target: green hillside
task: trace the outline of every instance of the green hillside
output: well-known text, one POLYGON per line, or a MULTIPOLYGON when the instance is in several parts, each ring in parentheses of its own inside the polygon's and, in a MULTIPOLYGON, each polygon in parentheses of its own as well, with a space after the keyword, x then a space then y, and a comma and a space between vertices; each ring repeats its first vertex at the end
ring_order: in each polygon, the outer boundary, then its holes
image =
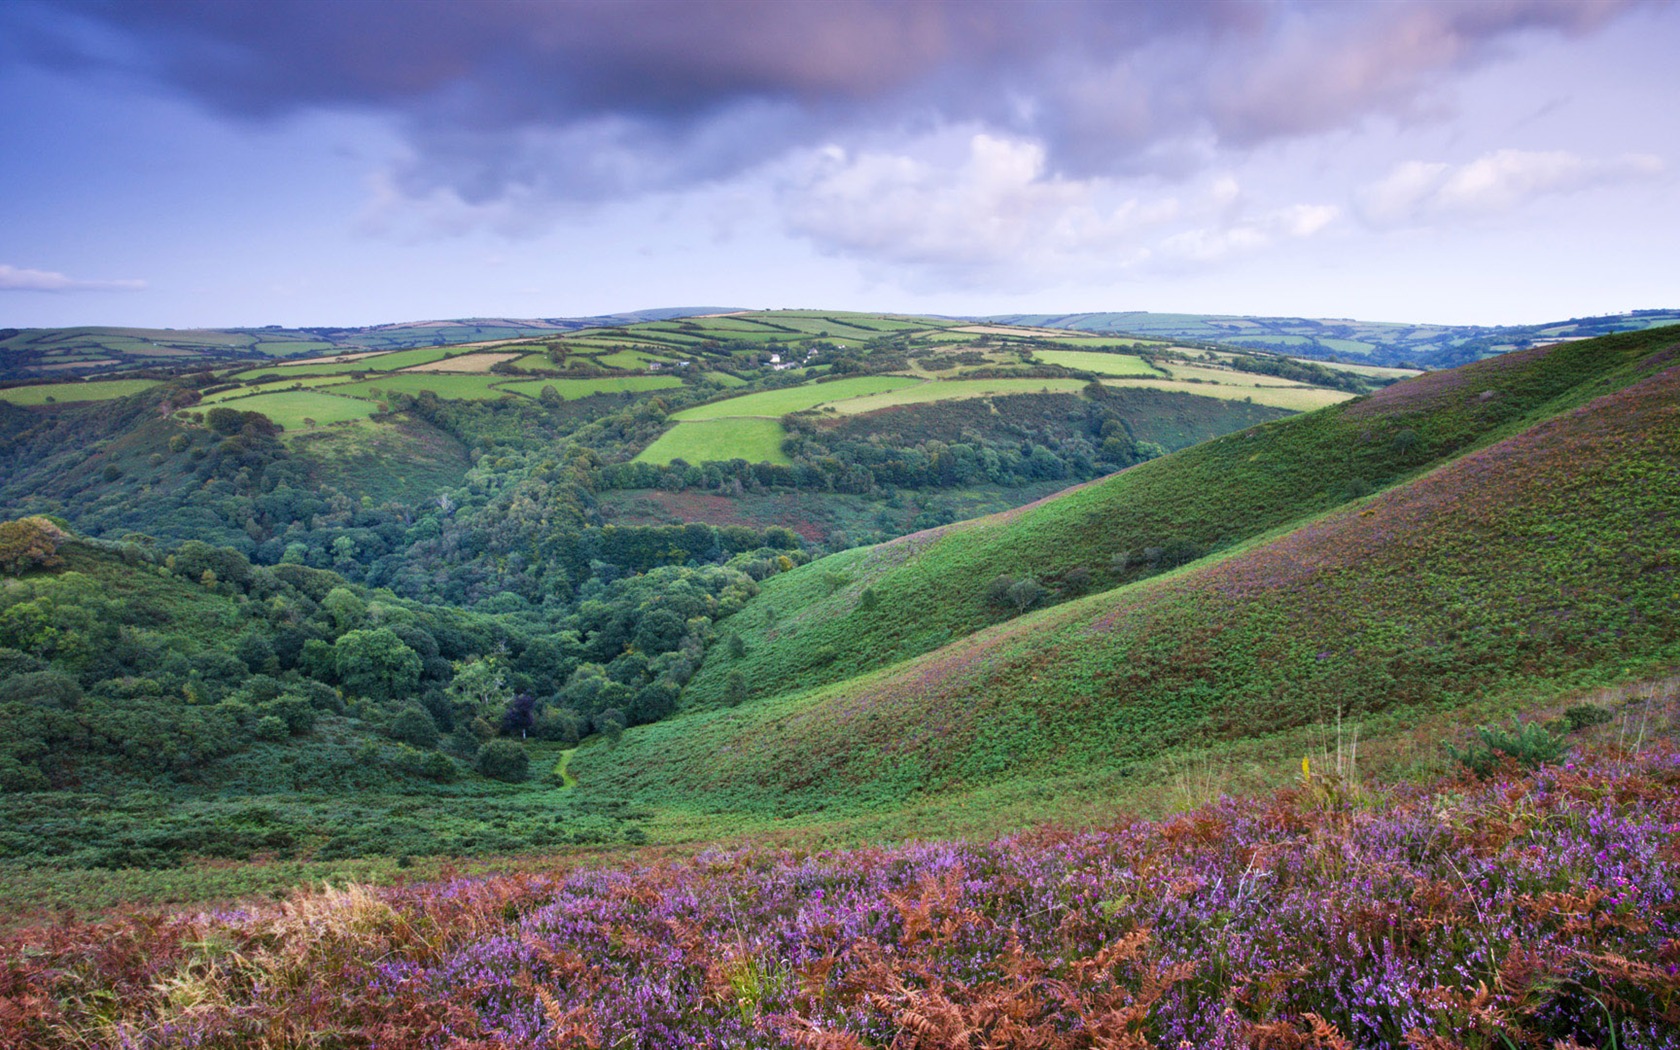
POLYGON ((727 626, 743 644, 715 646, 684 700, 696 712, 628 735, 618 749, 581 754, 577 774, 595 789, 678 807, 787 813, 905 806, 918 798, 999 782, 1114 774, 1172 750, 1258 736, 1344 715, 1402 718, 1519 695, 1534 697, 1657 670, 1680 659, 1680 397, 1674 340, 1659 331, 1526 352, 1396 385, 1368 399, 1217 440, 1023 510, 826 559, 775 579, 727 626), (968 633, 1005 615, 987 595, 996 574, 1036 575, 1053 597, 1070 595, 1069 574, 1143 542, 1219 545, 1221 552, 1180 569, 968 633), (1382 493, 1348 502, 1357 489, 1397 483, 1382 493), (768 698, 706 710, 747 693, 768 698))

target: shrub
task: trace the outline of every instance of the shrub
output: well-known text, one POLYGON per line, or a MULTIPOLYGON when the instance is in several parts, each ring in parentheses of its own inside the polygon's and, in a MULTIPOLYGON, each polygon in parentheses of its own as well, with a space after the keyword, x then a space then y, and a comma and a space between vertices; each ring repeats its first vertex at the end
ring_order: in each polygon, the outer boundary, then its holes
POLYGON ((1534 768, 1556 761, 1569 750, 1569 746, 1540 723, 1513 721, 1511 728, 1496 726, 1477 726, 1478 741, 1462 751, 1450 744, 1445 747, 1449 756, 1479 777, 1487 777, 1498 771, 1508 759, 1525 768, 1534 768))
POLYGON ((529 774, 529 759, 524 747, 512 740, 498 739, 489 742, 479 749, 475 766, 483 776, 510 783, 517 783, 526 780, 529 774))
POLYGON ((423 749, 436 749, 440 739, 438 730, 431 716, 423 709, 411 706, 400 712, 390 723, 387 732, 392 739, 423 749))
POLYGON ((1610 722, 1614 716, 1609 710, 1601 706, 1589 703, 1583 703, 1572 706, 1565 710, 1562 717, 1568 732, 1574 732, 1585 728, 1610 722))
POLYGON ((259 719, 252 732, 257 739, 267 741, 278 741, 285 740, 290 734, 289 727, 284 719, 276 715, 268 715, 259 719))

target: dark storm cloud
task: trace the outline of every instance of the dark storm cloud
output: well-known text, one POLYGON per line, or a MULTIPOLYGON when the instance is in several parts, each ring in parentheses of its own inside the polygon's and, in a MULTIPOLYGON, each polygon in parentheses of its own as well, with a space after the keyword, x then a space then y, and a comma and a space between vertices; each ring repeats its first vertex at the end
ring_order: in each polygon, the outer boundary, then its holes
POLYGON ((493 200, 515 187, 553 198, 596 196, 728 176, 806 143, 967 123, 1043 141, 1052 170, 1079 175, 1191 168, 1221 151, 1348 125, 1372 114, 1408 114, 1455 73, 1473 67, 1525 32, 1585 32, 1614 16, 1634 0, 1486 0, 1477 3, 1065 2, 742 0, 731 3, 558 0, 417 0, 375 3, 268 0, 96 0, 82 3, 12 6, 16 46, 46 65, 104 68, 168 86, 230 116, 265 119, 320 109, 395 117, 416 150, 399 179, 411 193, 445 186, 469 201, 493 200))

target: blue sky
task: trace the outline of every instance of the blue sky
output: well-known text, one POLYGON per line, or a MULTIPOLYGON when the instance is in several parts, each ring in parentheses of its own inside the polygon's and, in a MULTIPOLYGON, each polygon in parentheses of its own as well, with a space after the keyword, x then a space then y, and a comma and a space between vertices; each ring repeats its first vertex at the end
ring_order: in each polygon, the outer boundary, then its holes
POLYGON ((488 2, 308 3, 183 0, 41 3, 12 0, 0 19, 0 325, 350 325, 457 316, 572 316, 656 306, 822 307, 954 313, 1148 309, 1468 323, 1517 323, 1680 303, 1673 231, 1680 229, 1680 8, 1671 3, 1500 0, 1484 3, 821 3, 488 2))

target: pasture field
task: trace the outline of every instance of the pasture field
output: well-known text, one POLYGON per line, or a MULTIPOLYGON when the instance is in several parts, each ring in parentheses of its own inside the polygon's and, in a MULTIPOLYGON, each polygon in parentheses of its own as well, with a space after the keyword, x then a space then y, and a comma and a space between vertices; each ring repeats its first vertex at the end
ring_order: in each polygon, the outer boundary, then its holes
POLYGON ((315 390, 302 390, 258 394, 227 402, 227 407, 262 413, 289 433, 310 429, 306 420, 312 420, 319 425, 365 419, 377 411, 377 405, 371 401, 315 390))
POLYGON ((430 374, 411 372, 402 372, 379 376, 338 388, 338 392, 358 397, 379 397, 399 393, 415 396, 428 391, 441 398, 461 400, 493 400, 504 395, 497 385, 508 381, 501 376, 460 374, 430 374))
POLYGON ((570 400, 606 393, 644 392, 679 387, 682 382, 674 376, 657 376, 636 375, 619 377, 599 377, 568 379, 545 378, 509 381, 502 381, 498 389, 536 398, 545 386, 552 386, 563 399, 570 400))
POLYGON ((361 361, 371 358, 389 354, 389 351, 373 350, 371 351, 349 352, 295 360, 277 361, 263 367, 297 368, 312 369, 339 365, 354 361, 361 361))
POLYGON ((668 357, 656 356, 639 350, 628 349, 600 355, 596 359, 606 367, 630 370, 645 370, 652 362, 669 363, 672 359, 668 357))
POLYGON ((856 415, 896 406, 922 404, 948 400, 1041 393, 1076 393, 1084 388, 1086 381, 1068 378, 1002 378, 998 379, 966 379, 930 381, 919 385, 833 403, 834 412, 843 415, 856 415))
POLYGON ((257 394, 297 389, 311 389, 346 384, 350 381, 349 377, 337 375, 322 376, 305 376, 275 380, 238 387, 210 394, 202 398, 200 405, 210 405, 238 400, 257 394))
POLYGON ((302 353, 330 351, 334 344, 323 341, 278 340, 272 341, 258 341, 255 348, 262 352, 279 356, 302 353))
POLYGON ((1323 361, 1317 361, 1307 358, 1291 358, 1295 360, 1315 364, 1334 370, 1367 377, 1403 379, 1421 374, 1420 370, 1414 369, 1323 361))
POLYGON ((1235 387, 1302 387, 1310 385, 1295 380, 1261 374, 1241 372, 1219 368, 1166 362, 1158 366, 1174 380, 1197 381, 1235 387))
POLYGON ((841 400, 902 389, 921 384, 921 380, 895 376, 863 376, 822 383, 758 392, 688 409, 675 414, 672 418, 680 421, 724 418, 740 416, 757 416, 774 418, 841 400))
POLYGON ((1137 375, 1159 375, 1157 371, 1142 359, 1131 355, 1105 353, 1089 351, 1052 350, 1035 350, 1032 356, 1046 363, 1102 375, 1118 376, 1137 375))
POLYGON ((1301 385, 1285 386, 1246 386, 1215 382, 1198 382, 1167 380, 1152 380, 1140 377, 1104 379, 1104 386, 1147 388, 1231 400, 1249 400, 1256 404, 1302 412, 1306 412, 1347 401, 1356 396, 1345 392, 1301 385))
POLYGON ((679 422, 635 457, 635 461, 665 465, 679 458, 692 464, 737 459, 786 465, 792 462, 781 448, 786 433, 777 419, 758 417, 735 417, 679 422))
POLYGON ((48 384, 0 389, 0 399, 16 405, 33 406, 51 403, 64 403, 108 400, 127 396, 151 388, 159 383, 155 380, 105 380, 99 381, 48 384))
POLYGON ((703 377, 726 387, 734 387, 746 385, 747 381, 728 373, 713 371, 702 372, 703 377))
POLYGON ((524 356, 519 352, 477 352, 447 357, 437 360, 409 366, 406 370, 413 372, 487 373, 493 365, 518 359, 524 356))

